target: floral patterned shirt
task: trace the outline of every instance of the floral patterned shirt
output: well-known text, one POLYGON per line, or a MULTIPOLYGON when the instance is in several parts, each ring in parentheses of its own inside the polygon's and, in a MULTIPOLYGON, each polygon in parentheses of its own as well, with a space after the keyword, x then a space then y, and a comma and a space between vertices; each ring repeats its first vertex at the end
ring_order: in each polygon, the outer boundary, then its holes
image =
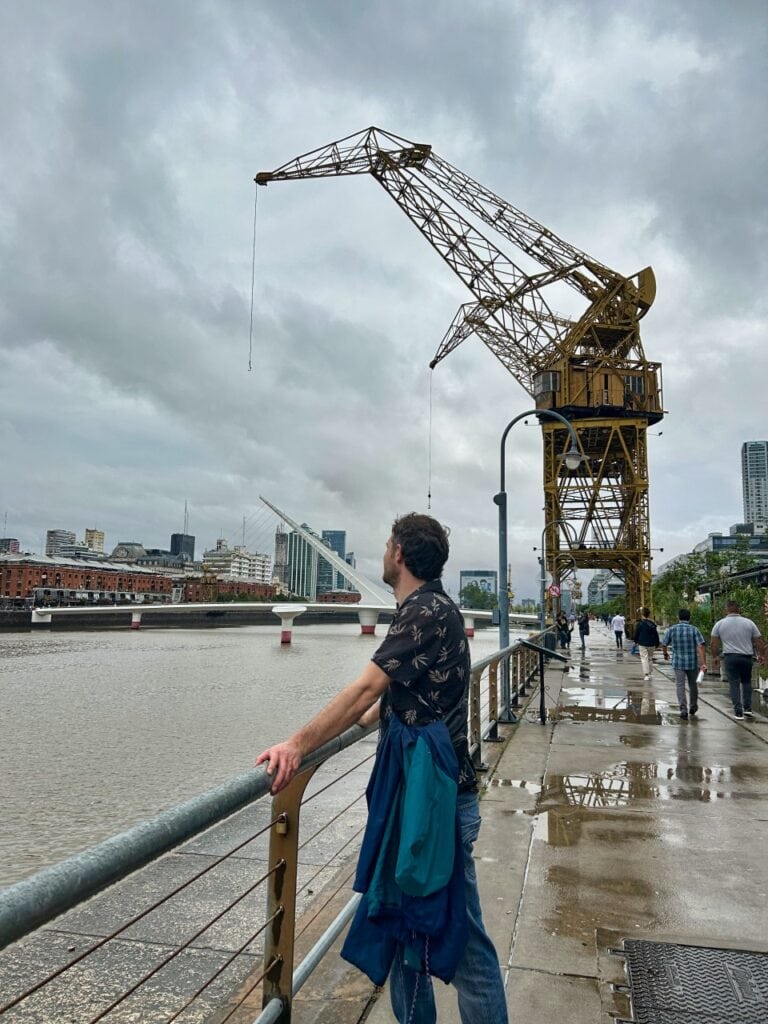
POLYGON ((390 678, 390 684, 381 701, 381 729, 385 730, 393 710, 406 725, 421 725, 440 720, 446 722, 459 762, 459 792, 476 790, 476 775, 469 753, 467 733, 468 698, 470 675, 470 657, 461 612, 445 592, 439 579, 426 583, 408 596, 398 608, 387 635, 372 659, 390 678))

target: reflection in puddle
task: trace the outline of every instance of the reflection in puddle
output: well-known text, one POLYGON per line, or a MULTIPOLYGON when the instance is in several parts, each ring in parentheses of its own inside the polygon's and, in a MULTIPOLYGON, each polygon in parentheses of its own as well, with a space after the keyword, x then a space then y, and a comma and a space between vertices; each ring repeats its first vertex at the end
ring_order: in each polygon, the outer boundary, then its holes
POLYGON ((547 776, 542 794, 541 807, 550 802, 577 807, 628 807, 633 800, 671 801, 676 800, 715 802, 721 800, 758 800, 763 798, 762 791, 730 789, 735 784, 768 779, 768 766, 712 764, 708 766, 690 763, 684 757, 675 762, 623 762, 604 772, 547 776))
POLYGON ((550 715, 556 721, 570 720, 575 721, 626 722, 657 725, 678 723, 679 719, 669 716, 669 703, 658 699, 650 690, 636 690, 624 691, 613 688, 596 689, 588 687, 577 688, 562 688, 563 701, 550 715))
MULTIPOLYGON (((754 787, 754 783, 768 783, 768 765, 751 763, 730 765, 713 762, 706 764, 691 761, 689 752, 683 751, 677 759, 642 762, 622 761, 600 772, 547 774, 536 809, 507 809, 504 814, 533 818, 533 837, 551 846, 571 846, 580 842, 585 827, 590 841, 610 845, 661 838, 665 827, 662 818, 644 813, 638 814, 635 801, 692 801, 705 802, 757 800, 763 799, 763 786, 754 787)), ((523 785, 515 780, 500 780, 500 784, 523 785)))
POLYGON ((644 748, 650 746, 655 746, 657 741, 655 736, 647 735, 633 735, 625 734, 619 736, 619 741, 625 745, 634 748, 644 748))

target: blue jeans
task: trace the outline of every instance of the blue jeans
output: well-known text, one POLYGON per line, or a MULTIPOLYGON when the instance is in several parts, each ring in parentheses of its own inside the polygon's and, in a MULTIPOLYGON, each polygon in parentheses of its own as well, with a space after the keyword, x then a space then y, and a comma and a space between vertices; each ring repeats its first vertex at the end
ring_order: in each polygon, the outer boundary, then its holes
POLYGON ((687 712, 688 708, 686 697, 686 681, 690 692, 690 707, 692 712, 698 711, 698 685, 697 681, 698 669, 694 667, 689 669, 679 668, 674 668, 677 696, 681 712, 687 712))
POLYGON ((751 711, 752 703, 752 675, 753 659, 752 655, 730 654, 723 654, 723 660, 725 674, 730 686, 730 694, 736 714, 741 714, 744 710, 751 711))
MULTIPOLYGON (((479 802, 476 794, 470 793, 458 796, 457 811, 464 854, 465 885, 469 931, 468 943, 452 983, 457 990, 461 1024, 507 1024, 508 1019, 504 989, 496 949, 484 929, 472 851, 480 826, 479 802)), ((434 1024, 436 1017, 432 980, 428 975, 416 973, 403 962, 403 948, 399 947, 394 959, 389 978, 392 1009, 399 1024, 434 1024)))

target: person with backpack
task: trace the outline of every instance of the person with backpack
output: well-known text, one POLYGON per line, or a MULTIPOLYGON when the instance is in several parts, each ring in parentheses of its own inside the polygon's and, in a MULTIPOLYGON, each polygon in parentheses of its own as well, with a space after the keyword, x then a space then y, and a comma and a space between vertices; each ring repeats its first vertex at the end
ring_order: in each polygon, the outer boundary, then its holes
POLYGON ((651 677, 653 652, 660 646, 660 639, 656 624, 650 617, 650 611, 649 607, 642 607, 640 611, 641 618, 636 622, 633 639, 638 646, 643 672, 643 679, 648 681, 651 677))

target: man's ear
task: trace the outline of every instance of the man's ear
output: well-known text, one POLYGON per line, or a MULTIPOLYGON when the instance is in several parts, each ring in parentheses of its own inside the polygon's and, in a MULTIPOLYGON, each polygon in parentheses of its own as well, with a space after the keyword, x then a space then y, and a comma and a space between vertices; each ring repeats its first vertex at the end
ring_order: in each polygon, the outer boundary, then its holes
POLYGON ((394 547, 393 555, 394 559, 397 564, 404 564, 404 558, 401 545, 397 542, 394 547))

